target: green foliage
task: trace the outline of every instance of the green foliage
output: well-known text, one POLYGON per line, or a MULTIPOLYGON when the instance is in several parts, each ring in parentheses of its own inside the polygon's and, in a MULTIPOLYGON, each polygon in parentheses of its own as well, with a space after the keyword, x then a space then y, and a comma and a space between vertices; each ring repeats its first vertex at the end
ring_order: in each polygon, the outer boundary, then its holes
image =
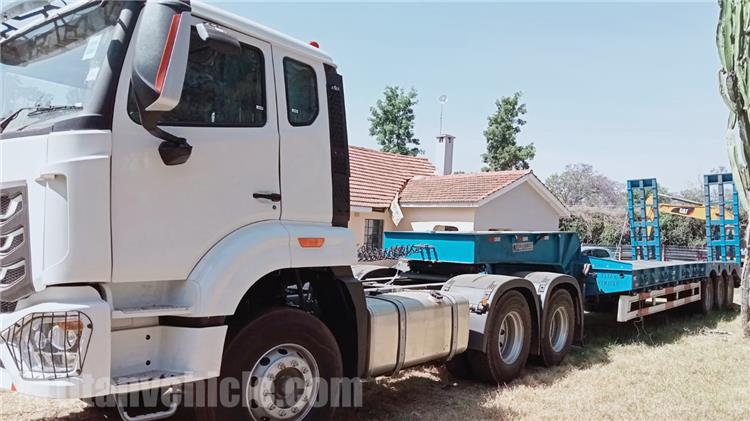
POLYGON ((415 156, 422 152, 418 147, 420 143, 419 139, 414 138, 414 122, 415 118, 414 107, 417 103, 417 92, 412 88, 409 92, 405 92, 402 88, 394 86, 386 86, 384 93, 384 98, 377 101, 375 106, 370 108, 371 115, 369 119, 370 123, 369 134, 375 137, 380 145, 382 151, 415 156))
POLYGON ((606 207, 625 206, 625 186, 596 172, 591 165, 580 163, 566 166, 563 172, 549 176, 545 182, 546 186, 561 200, 569 206, 590 206, 606 207))
POLYGON ((529 163, 535 156, 535 148, 533 143, 525 146, 517 146, 517 136, 521 131, 522 126, 527 122, 521 118, 526 112, 526 104, 520 103, 521 93, 517 92, 509 97, 503 97, 496 101, 497 112, 488 117, 488 126, 484 133, 487 143, 487 153, 482 155, 483 162, 489 166, 484 170, 498 171, 516 169, 529 169, 529 163))
POLYGON ((560 229, 564 231, 572 231, 577 233, 584 244, 591 244, 614 245, 620 244, 621 240, 623 245, 630 244, 630 235, 625 212, 613 212, 609 210, 591 209, 577 209, 570 218, 561 220, 560 225, 560 229))
POLYGON ((660 215, 660 221, 663 245, 668 245, 688 247, 706 247, 706 225, 704 221, 696 219, 667 214, 660 215))
POLYGON ((750 0, 720 0, 720 15, 717 30, 717 45, 722 68, 719 72, 720 92, 730 111, 728 141, 730 152, 730 161, 742 204, 745 210, 750 210, 750 169, 747 164, 750 160, 750 120, 748 116, 750 105, 750 0), (739 132, 739 143, 736 139, 736 132, 739 132))

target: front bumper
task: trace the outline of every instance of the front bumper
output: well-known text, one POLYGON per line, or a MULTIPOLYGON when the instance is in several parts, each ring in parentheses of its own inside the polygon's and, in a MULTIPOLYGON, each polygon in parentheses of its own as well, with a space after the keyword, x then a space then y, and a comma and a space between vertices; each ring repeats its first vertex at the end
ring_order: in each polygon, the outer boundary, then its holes
POLYGON ((107 394, 110 388, 111 324, 111 310, 109 304, 103 300, 93 287, 83 286, 59 287, 48 288, 19 302, 15 312, 0 314, 0 333, 29 314, 36 313, 81 312, 91 320, 92 330, 87 352, 79 375, 48 380, 38 379, 26 379, 22 377, 17 364, 7 343, 0 341, 0 386, 4 389, 14 389, 21 393, 48 398, 80 398, 98 396, 107 394))
POLYGON ((0 314, 0 333, 31 313, 82 312, 91 322, 91 337, 80 374, 52 380, 26 379, 22 377, 7 344, 0 340, 0 389, 14 389, 20 393, 47 398, 79 399, 151 389, 212 378, 219 375, 223 347, 227 329, 225 325, 206 327, 187 327, 158 325, 158 319, 151 316, 137 315, 118 321, 118 328, 112 329, 113 310, 110 304, 102 299, 96 289, 90 286, 50 287, 19 302, 15 312, 0 314))

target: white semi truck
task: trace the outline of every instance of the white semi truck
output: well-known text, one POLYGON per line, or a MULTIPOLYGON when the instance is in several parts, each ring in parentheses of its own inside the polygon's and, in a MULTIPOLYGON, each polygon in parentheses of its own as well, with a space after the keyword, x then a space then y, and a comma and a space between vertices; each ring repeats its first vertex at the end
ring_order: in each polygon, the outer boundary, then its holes
MULTIPOLYGON (((355 239, 347 227, 349 216, 349 163, 342 79, 332 59, 319 49, 203 3, 175 0, 53 2, 37 10, 18 3, 4 13, 0 42, 3 95, 0 147, 0 300, 0 379, 3 388, 44 398, 92 398, 174 387, 214 379, 236 379, 240 400, 234 404, 198 405, 198 419, 296 420, 329 418, 339 399, 331 385, 342 379, 369 379, 428 362, 448 362, 452 372, 499 384, 517 376, 531 354, 547 366, 559 363, 583 333, 583 305, 590 297, 594 263, 581 258, 577 236, 564 233, 480 234, 398 239, 410 266, 402 272, 389 268, 364 268, 354 277, 355 239)), ((717 263, 694 267, 663 289, 633 281, 619 307, 623 320, 641 315, 637 306, 664 296, 674 306, 699 301, 705 311, 724 304, 729 276, 736 275, 736 266, 717 263)), ((119 411, 125 419, 154 419, 171 415, 176 407, 133 410, 122 404, 119 411)), ((627 277, 617 276, 607 282, 609 288, 627 277)))

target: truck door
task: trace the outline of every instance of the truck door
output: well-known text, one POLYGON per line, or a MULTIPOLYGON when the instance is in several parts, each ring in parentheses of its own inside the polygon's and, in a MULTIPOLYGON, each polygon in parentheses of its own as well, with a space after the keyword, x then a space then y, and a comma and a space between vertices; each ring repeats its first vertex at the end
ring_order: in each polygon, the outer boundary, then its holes
MULTIPOLYGON (((240 41, 242 48, 239 56, 216 51, 202 41, 193 26, 186 75, 180 103, 175 109, 164 116, 161 129, 187 140, 194 148, 189 160, 182 165, 165 166, 158 153, 159 140, 139 126, 137 108, 130 95, 130 71, 133 47, 129 52, 119 85, 113 124, 112 170, 112 209, 113 281, 170 280, 185 279, 198 261, 211 247, 234 230, 247 225, 280 218, 279 143, 273 63, 270 44, 223 28, 240 41)), ((201 21, 193 17, 194 23, 201 21)))

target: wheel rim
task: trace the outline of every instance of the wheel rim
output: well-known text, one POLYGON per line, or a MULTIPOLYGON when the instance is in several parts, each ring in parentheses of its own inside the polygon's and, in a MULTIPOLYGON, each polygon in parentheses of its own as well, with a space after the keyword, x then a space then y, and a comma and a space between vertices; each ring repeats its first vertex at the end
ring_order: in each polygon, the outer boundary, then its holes
POLYGON ((245 403, 252 418, 257 421, 284 420, 298 420, 307 415, 314 405, 319 390, 319 372, 317 364, 313 356, 306 348, 295 344, 282 344, 271 349, 261 356, 252 368, 246 384, 245 403))
POLYGON ((510 311, 503 319, 501 323, 498 339, 498 346, 501 359, 504 363, 509 365, 514 363, 520 356, 523 347, 524 329, 521 316, 517 311, 510 311))
POLYGON ((564 307, 559 307, 555 309, 550 322, 549 335, 550 345, 553 351, 557 353, 561 352, 566 345, 569 333, 569 317, 567 309, 564 307))

